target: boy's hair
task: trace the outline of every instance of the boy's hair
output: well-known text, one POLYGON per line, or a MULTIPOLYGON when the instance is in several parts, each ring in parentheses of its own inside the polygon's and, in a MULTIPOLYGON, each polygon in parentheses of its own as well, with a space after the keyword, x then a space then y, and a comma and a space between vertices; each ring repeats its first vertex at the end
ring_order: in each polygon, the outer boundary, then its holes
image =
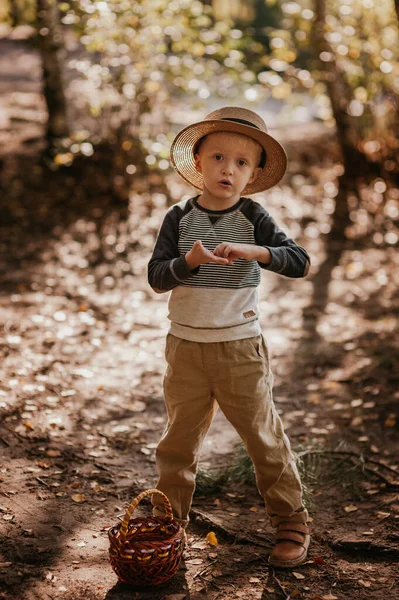
MULTIPOLYGON (((261 153, 259 162, 260 163, 256 166, 262 168, 265 166, 266 162, 266 152, 264 148, 257 142, 253 140, 255 144, 259 145, 261 149, 261 153)), ((196 143, 193 148, 193 152, 194 156, 198 153, 202 144, 207 137, 213 134, 207 134, 199 139, 196 143)))

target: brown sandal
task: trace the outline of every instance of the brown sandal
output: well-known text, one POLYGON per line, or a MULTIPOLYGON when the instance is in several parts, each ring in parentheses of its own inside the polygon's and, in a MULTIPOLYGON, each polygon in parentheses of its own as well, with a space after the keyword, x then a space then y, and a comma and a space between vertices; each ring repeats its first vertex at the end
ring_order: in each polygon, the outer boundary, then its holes
POLYGON ((306 560, 310 539, 310 528, 303 524, 292 522, 285 522, 278 525, 275 545, 270 554, 269 559, 269 564, 276 567, 285 568, 295 567, 301 564, 306 560))

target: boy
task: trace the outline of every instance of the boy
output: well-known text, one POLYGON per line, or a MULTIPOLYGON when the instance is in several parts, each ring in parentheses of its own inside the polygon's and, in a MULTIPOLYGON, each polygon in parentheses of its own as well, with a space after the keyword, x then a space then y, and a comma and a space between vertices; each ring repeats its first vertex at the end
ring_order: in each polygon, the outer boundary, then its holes
MULTIPOLYGON (((256 287, 260 284, 260 268, 291 277, 303 277, 308 273, 310 261, 306 251, 289 239, 260 204, 242 195, 258 192, 272 187, 284 176, 287 161, 284 149, 267 131, 264 121, 253 111, 235 107, 227 107, 212 112, 202 121, 186 127, 176 136, 171 149, 172 164, 181 177, 202 191, 196 197, 180 202, 169 209, 162 224, 148 268, 149 283, 156 292, 172 291, 169 301, 170 330, 167 335, 165 355, 168 364, 164 379, 164 393, 169 422, 155 452, 159 477, 157 487, 169 497, 176 517, 186 528, 193 494, 200 449, 218 406, 240 435, 253 462, 259 491, 264 499, 272 525, 277 528, 276 543, 268 560, 274 567, 293 567, 305 562, 310 539, 307 512, 302 502, 301 484, 289 442, 272 400, 273 377, 270 369, 268 348, 259 325, 256 287)), ((160 515, 163 511, 158 498, 153 495, 154 515, 160 515)))

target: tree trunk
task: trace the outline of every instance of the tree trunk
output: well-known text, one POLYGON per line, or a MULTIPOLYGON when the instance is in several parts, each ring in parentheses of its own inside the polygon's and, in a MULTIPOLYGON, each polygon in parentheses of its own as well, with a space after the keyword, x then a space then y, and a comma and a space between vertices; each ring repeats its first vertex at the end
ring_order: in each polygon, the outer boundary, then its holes
POLYGON ((69 130, 62 74, 62 61, 60 57, 60 52, 63 45, 62 33, 59 26, 58 17, 58 9, 57 0, 37 0, 37 23, 39 47, 42 60, 44 87, 44 95, 48 111, 47 134, 47 139, 50 145, 54 138, 67 137, 69 134, 69 130))
POLYGON ((11 25, 12 27, 16 27, 19 23, 19 11, 18 6, 16 0, 10 0, 9 5, 9 14, 11 21, 11 25))
POLYGON ((326 5, 325 0, 315 0, 315 12, 316 16, 313 34, 315 52, 320 63, 320 70, 325 72, 325 81, 332 108, 333 115, 336 123, 337 136, 341 150, 344 172, 339 178, 339 190, 336 200, 336 206, 334 214, 331 234, 333 238, 340 239, 344 238, 345 227, 349 224, 348 195, 352 190, 356 193, 356 178, 369 173, 379 174, 379 166, 369 161, 365 155, 356 148, 356 141, 354 137, 348 110, 349 103, 352 95, 349 87, 346 83, 343 74, 337 64, 331 48, 325 38, 326 5), (319 57, 322 51, 328 52, 333 56, 329 62, 321 62, 319 57))

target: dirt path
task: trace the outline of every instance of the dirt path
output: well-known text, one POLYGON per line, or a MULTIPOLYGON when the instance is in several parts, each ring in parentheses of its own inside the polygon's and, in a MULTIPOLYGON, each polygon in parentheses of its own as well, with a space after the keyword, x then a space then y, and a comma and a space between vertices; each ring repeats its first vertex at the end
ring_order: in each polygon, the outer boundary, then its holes
MULTIPOLYGON (((0 354, 0 439, 1 457, 0 480, 0 598, 7 600, 89 599, 198 600, 230 600, 234 598, 322 600, 394 600, 398 594, 398 478, 395 462, 398 452, 397 384, 398 258, 391 247, 376 248, 371 241, 332 251, 327 238, 332 193, 326 182, 334 181, 334 157, 327 156, 325 138, 298 146, 304 131, 285 132, 291 161, 290 172, 282 186, 256 199, 266 205, 282 227, 309 250, 313 264, 312 277, 294 281, 264 272, 259 291, 262 327, 272 352, 276 405, 295 449, 303 455, 314 534, 308 563, 294 573, 269 570, 266 561, 273 535, 254 484, 231 481, 220 491, 195 495, 186 565, 169 585, 159 590, 137 591, 118 585, 108 562, 107 528, 116 522, 136 494, 156 483, 154 450, 165 424, 162 388, 164 338, 167 330, 167 296, 153 294, 146 282, 146 265, 168 200, 163 194, 132 191, 130 207, 114 207, 101 198, 86 206, 69 180, 54 175, 47 190, 39 187, 29 161, 21 165, 10 152, 4 168, 9 187, 0 196, 0 210, 11 218, 0 223, 0 354), (212 548, 204 539, 213 530, 220 544, 212 548), (32 183, 24 189, 23 172, 32 183), (326 154, 321 168, 318 156, 326 154)), ((10 120, 10 102, 0 121, 2 149, 15 142, 9 128, 28 133, 25 151, 40 143, 40 107, 29 94, 37 94, 37 64, 33 61, 25 95, 13 96, 14 117, 10 120), (36 110, 31 132, 24 130, 28 109, 36 110)), ((237 436, 219 412, 205 442, 200 469, 226 469, 237 460, 237 436)), ((187 191, 173 177, 169 182, 174 201, 187 191)))
MULTIPOLYGON (((145 281, 145 269, 155 233, 165 208, 162 202, 137 226, 141 198, 135 197, 135 208, 124 227, 111 215, 103 226, 110 254, 106 263, 91 263, 91 250, 98 242, 91 218, 81 218, 38 245, 26 232, 7 239, 7 252, 3 259, 3 291, 0 297, 1 341, 1 406, 2 488, 0 505, 3 532, 1 565, 2 599, 165 598, 304 598, 309 599, 394 598, 397 591, 397 553, 399 505, 395 472, 383 466, 393 464, 397 444, 394 408, 397 371, 393 371, 397 309, 394 303, 395 255, 366 248, 360 257, 351 250, 324 262, 321 238, 303 240, 316 263, 314 281, 323 277, 328 288, 313 289, 312 279, 292 281, 265 273, 259 290, 263 329, 272 349, 276 404, 295 449, 337 450, 338 444, 352 455, 318 458, 319 479, 313 483, 314 538, 308 564, 294 573, 270 572, 265 561, 273 536, 254 485, 233 483, 213 495, 196 495, 186 567, 166 588, 137 593, 118 585, 107 561, 107 529, 137 493, 156 484, 154 449, 165 424, 162 390, 164 336, 167 328, 166 296, 153 294, 145 281), (355 468, 359 454, 380 464, 366 462, 367 469, 377 469, 379 476, 355 468), (148 233, 138 246, 127 241, 138 229, 148 233), (210 530, 217 534, 220 545, 211 548, 204 540, 210 530), (329 483, 323 475, 338 464, 341 473, 329 483), (392 276, 376 293, 386 271, 392 276)), ((205 443, 201 468, 227 468, 233 460, 237 437, 219 413, 205 443)), ((266 200, 272 213, 289 228, 294 228, 294 192, 287 186, 283 203, 277 189, 266 200)), ((301 205, 305 214, 312 209, 310 200, 301 205)), ((141 197, 143 215, 147 200, 141 197)))

